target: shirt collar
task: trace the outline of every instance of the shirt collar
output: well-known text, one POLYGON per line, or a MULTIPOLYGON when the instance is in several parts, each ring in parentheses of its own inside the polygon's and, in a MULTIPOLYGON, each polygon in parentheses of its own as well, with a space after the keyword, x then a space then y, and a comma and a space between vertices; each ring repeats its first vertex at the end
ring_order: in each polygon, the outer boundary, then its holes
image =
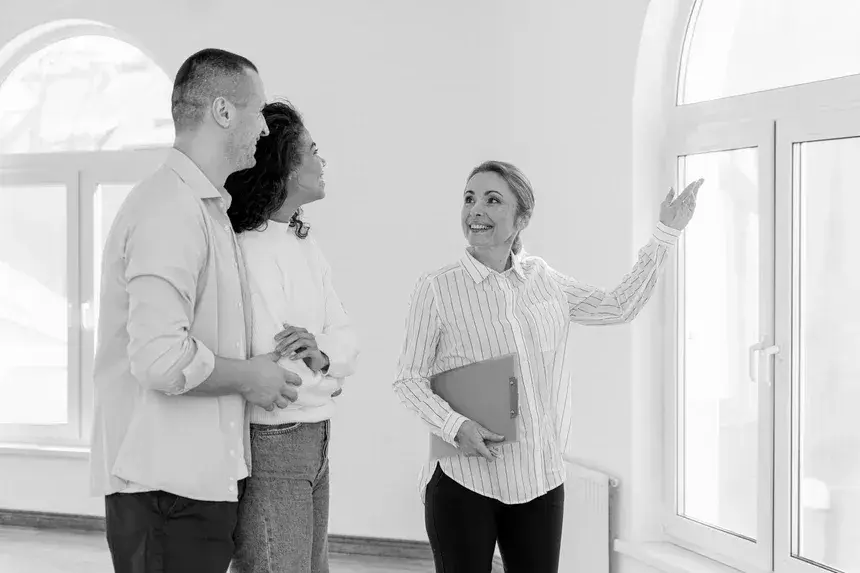
MULTIPOLYGON (((476 283, 481 283, 489 276, 493 274, 505 274, 503 273, 498 273, 477 260, 467 249, 464 255, 459 262, 463 268, 476 283)), ((521 279, 525 278, 522 267, 522 261, 523 251, 517 254, 511 254, 512 261, 511 270, 521 279)))
POLYGON ((225 210, 230 208, 231 201, 231 197, 224 187, 220 186, 217 189, 197 165, 185 154, 181 151, 175 148, 171 148, 168 152, 165 164, 171 169, 190 187, 197 197, 201 199, 219 198, 223 200, 225 205, 225 210))

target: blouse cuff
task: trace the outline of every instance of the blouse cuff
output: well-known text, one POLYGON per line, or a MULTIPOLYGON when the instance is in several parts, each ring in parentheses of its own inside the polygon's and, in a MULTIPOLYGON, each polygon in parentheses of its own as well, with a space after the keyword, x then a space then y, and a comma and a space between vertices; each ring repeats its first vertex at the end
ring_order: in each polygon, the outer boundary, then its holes
POLYGON ((442 438, 450 444, 457 446, 455 439, 460 428, 464 422, 469 419, 456 412, 452 411, 445 420, 442 426, 442 438))
POLYGON ((682 231, 675 229, 663 224, 662 222, 658 222, 656 228, 653 233, 654 238, 660 243, 667 246, 673 246, 677 243, 682 231))

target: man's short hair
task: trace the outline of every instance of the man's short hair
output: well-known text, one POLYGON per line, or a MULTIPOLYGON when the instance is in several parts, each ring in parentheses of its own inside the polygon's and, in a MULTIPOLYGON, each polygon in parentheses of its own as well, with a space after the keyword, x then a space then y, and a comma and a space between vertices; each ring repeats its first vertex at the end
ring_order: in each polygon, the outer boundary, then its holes
POLYGON ((198 126, 212 102, 216 97, 232 95, 225 92, 225 86, 231 85, 235 88, 248 70, 258 71, 255 65, 246 58, 224 50, 210 48, 199 51, 188 58, 180 67, 175 78, 171 101, 171 112, 177 132, 198 126))

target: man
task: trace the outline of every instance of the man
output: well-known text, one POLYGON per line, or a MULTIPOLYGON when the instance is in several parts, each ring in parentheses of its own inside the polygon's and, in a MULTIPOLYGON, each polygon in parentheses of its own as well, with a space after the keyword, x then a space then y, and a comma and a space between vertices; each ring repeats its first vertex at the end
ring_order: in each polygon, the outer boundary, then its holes
POLYGON ((178 70, 171 101, 177 137, 163 167, 133 189, 118 213, 105 245, 95 366, 95 416, 91 461, 93 494, 106 496, 107 539, 116 573, 225 573, 231 560, 239 497, 251 465, 245 401, 267 408, 284 407, 296 397, 297 376, 277 366, 275 354, 249 358, 249 327, 243 262, 227 214, 231 198, 222 185, 230 173, 253 166, 257 139, 269 133, 261 113, 266 95, 256 67, 244 57, 209 48, 193 55, 178 70))

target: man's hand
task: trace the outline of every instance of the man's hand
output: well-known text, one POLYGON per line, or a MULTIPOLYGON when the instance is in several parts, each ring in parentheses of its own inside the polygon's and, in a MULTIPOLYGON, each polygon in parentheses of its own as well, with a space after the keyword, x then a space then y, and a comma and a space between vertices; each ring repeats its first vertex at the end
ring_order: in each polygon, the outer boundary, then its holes
POLYGON ((276 346, 276 353, 291 360, 303 360, 312 371, 317 372, 323 370, 329 366, 329 359, 318 347, 314 335, 303 328, 284 323, 284 330, 275 336, 276 346))
POLYGON ((660 222, 667 226, 677 230, 683 230, 691 219, 695 211, 697 195, 705 179, 700 179, 687 186, 683 191, 676 199, 674 189, 670 189, 669 192, 661 206, 660 215, 660 222))
POLYGON ((276 363, 281 357, 275 352, 251 358, 248 362, 251 370, 251 375, 242 394, 247 401, 271 412, 275 407, 284 408, 297 399, 297 388, 302 383, 300 377, 296 374, 286 370, 276 363))

